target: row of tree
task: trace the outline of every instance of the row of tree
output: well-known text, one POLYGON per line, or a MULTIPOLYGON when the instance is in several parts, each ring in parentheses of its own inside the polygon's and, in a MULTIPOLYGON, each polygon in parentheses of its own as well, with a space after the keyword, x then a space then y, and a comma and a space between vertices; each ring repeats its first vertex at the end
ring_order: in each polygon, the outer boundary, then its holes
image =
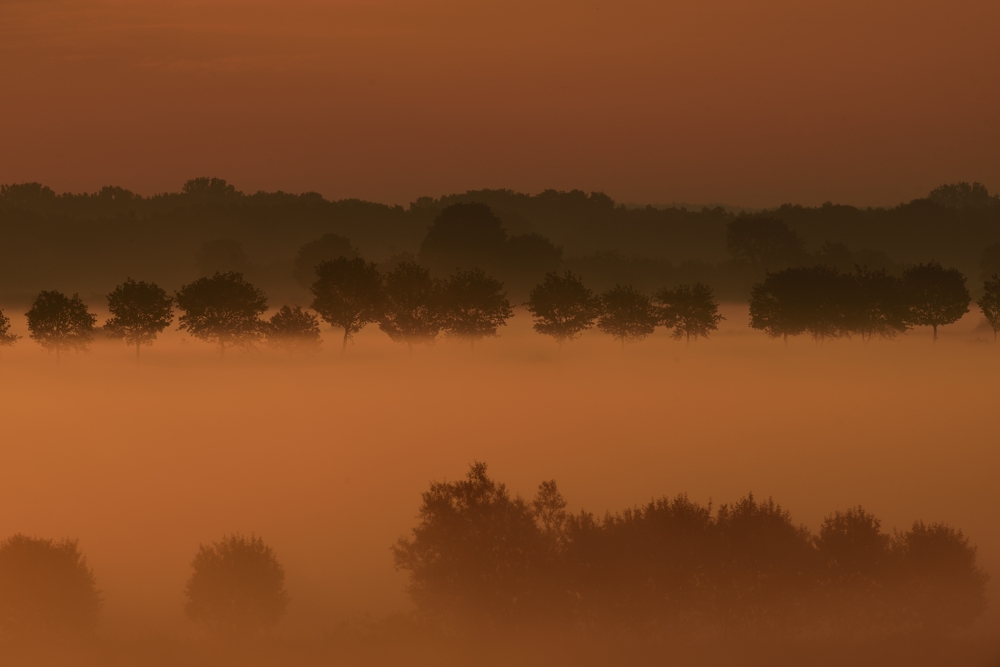
MULTIPOLYGON (((103 601, 94 575, 76 541, 44 539, 18 534, 0 542, 0 638, 92 632, 97 626, 103 601)), ((192 573, 185 587, 185 611, 188 617, 214 633, 229 635, 256 631, 277 624, 285 611, 289 599, 284 587, 285 573, 273 550, 258 537, 234 534, 208 545, 200 545, 192 562, 192 573)))
MULTIPOLYGON (((352 336, 373 322, 393 340, 408 344, 433 342, 442 332, 474 343, 497 332, 514 313, 501 283, 477 268, 459 270, 447 279, 434 278, 428 269, 412 261, 402 262, 384 276, 375 264, 360 258, 341 257, 319 263, 311 286, 314 314, 298 306, 284 305, 266 321, 261 317, 268 309, 266 295, 237 272, 217 273, 183 286, 173 297, 156 284, 129 279, 107 296, 111 317, 103 326, 105 333, 135 347, 136 355, 174 321, 174 304, 184 312, 178 318, 180 329, 218 346, 221 355, 230 347, 252 347, 261 340, 282 349, 317 349, 321 341, 319 318, 343 331, 342 354, 352 336)), ((825 265, 790 268, 767 274, 764 281, 754 286, 750 302, 750 326, 776 338, 808 333, 819 340, 857 334, 864 340, 894 337, 915 325, 932 326, 935 341, 938 327, 958 320, 968 311, 971 299, 962 273, 933 262, 910 267, 901 278, 884 271, 858 267, 850 274, 825 265)), ((532 289, 527 304, 536 331, 552 337, 561 345, 594 326, 625 344, 645 338, 659 326, 666 326, 678 340, 709 336, 722 319, 710 287, 700 283, 662 289, 651 297, 630 286, 618 286, 597 296, 572 272, 547 274, 544 281, 532 289)), ((96 319, 77 294, 71 297, 56 291, 42 291, 26 314, 30 336, 45 348, 56 352, 86 349, 92 340, 96 319)), ((996 334, 1000 327, 1000 279, 995 275, 986 282, 978 304, 996 334)), ((10 332, 10 320, 0 312, 0 345, 12 345, 19 337, 10 332)))
MULTIPOLYGON (((569 513, 554 481, 541 484, 533 501, 523 500, 489 477, 485 464, 474 464, 465 480, 432 484, 423 497, 419 524, 393 547, 396 566, 409 573, 409 593, 424 617, 454 629, 495 630, 527 627, 576 631, 624 631, 644 633, 821 632, 849 635, 905 630, 940 632, 970 625, 985 610, 987 574, 976 563, 976 549, 961 532, 946 525, 915 522, 908 532, 883 533, 878 519, 859 507, 828 516, 815 536, 772 500, 760 502, 751 495, 714 510, 681 496, 652 500, 648 504, 599 518, 587 512, 569 513)), ((103 602, 93 573, 74 540, 52 541, 17 534, 0 543, 0 634, 23 636, 38 633, 93 631, 103 602)), ((284 570, 272 549, 256 536, 231 535, 197 550, 185 589, 185 612, 192 620, 221 635, 244 635, 278 624, 288 605, 284 570)))
MULTIPOLYGON (((808 333, 818 340, 854 335, 868 341, 874 337, 893 338, 914 325, 931 326, 936 342, 938 327, 955 322, 968 312, 971 300, 965 278, 959 271, 932 262, 913 266, 897 277, 883 269, 872 270, 857 266, 852 274, 825 265, 791 268, 767 274, 764 281, 754 286, 750 300, 750 326, 776 338, 808 333)), ((983 295, 977 302, 995 334, 1000 330, 1000 278, 994 275, 984 283, 983 295)))
MULTIPOLYGON (((284 305, 266 321, 261 317, 267 310, 267 296, 238 273, 228 272, 201 278, 181 288, 173 297, 156 284, 129 279, 107 296, 110 316, 103 328, 106 334, 134 346, 137 354, 173 322, 175 304, 183 313, 177 318, 181 330, 218 346, 220 353, 231 347, 250 347, 263 340, 281 349, 312 349, 320 345, 319 318, 343 330, 342 353, 352 336, 373 322, 393 340, 408 344, 433 342, 442 332, 471 342, 494 335, 514 313, 501 283, 477 268, 457 271, 447 279, 435 279, 427 269, 413 262, 402 262, 385 275, 365 259, 342 257, 321 262, 315 269, 312 308, 320 317, 298 306, 284 305)), ((547 275, 544 283, 534 288, 527 306, 535 318, 535 329, 564 343, 594 325, 623 342, 642 339, 660 325, 671 327, 676 338, 706 336, 722 319, 709 287, 699 284, 661 290, 653 299, 630 287, 619 287, 597 296, 572 273, 547 275)), ((26 314, 30 336, 45 348, 56 352, 88 349, 97 320, 77 294, 71 297, 56 291, 42 291, 26 314)), ((0 344, 13 344, 19 338, 9 331, 9 319, 0 314, 0 344)))
POLYGON ((393 548, 397 567, 409 573, 409 594, 422 612, 449 625, 503 628, 553 623, 586 630, 615 629, 657 633, 722 632, 798 632, 877 633, 901 630, 942 631, 971 624, 985 609, 987 575, 976 565, 976 549, 960 531, 943 524, 914 523, 909 531, 886 534, 877 518, 859 507, 827 516, 817 535, 793 522, 788 512, 770 499, 761 503, 752 495, 714 510, 679 495, 599 518, 587 512, 569 513, 554 481, 542 483, 533 501, 520 498, 489 477, 485 464, 474 464, 465 480, 432 484, 423 496, 418 525, 393 548))

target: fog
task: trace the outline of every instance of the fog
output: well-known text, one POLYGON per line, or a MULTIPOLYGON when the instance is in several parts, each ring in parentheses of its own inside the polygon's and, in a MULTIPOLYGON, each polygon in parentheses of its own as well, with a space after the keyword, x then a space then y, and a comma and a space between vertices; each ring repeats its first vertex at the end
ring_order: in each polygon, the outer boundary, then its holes
MULTIPOLYGON (((881 519, 884 531, 905 530, 917 519, 946 522, 962 530, 978 548, 979 564, 992 576, 989 611, 953 645, 969 647, 968 664, 995 664, 1000 655, 1000 603, 995 582, 1000 573, 1000 450, 996 430, 1000 346, 979 328, 979 312, 943 329, 937 344, 919 327, 894 342, 841 340, 819 344, 802 335, 783 344, 748 329, 746 307, 729 305, 714 337, 685 345, 662 333, 622 349, 609 337, 594 331, 562 348, 531 330, 529 316, 520 310, 499 335, 475 347, 444 338, 432 346, 415 346, 412 354, 369 325, 339 357, 338 333, 324 327, 324 350, 316 356, 291 356, 267 350, 218 357, 213 347, 170 330, 136 362, 132 350, 120 343, 99 340, 88 354, 64 355, 59 363, 27 338, 1 354, 0 538, 13 534, 78 538, 105 600, 99 633, 104 641, 200 642, 200 631, 183 615, 183 592, 197 546, 236 531, 263 537, 285 567, 291 603, 275 634, 280 638, 331 637, 411 610, 404 574, 394 570, 390 546, 414 527, 421 494, 432 480, 460 479, 475 460, 487 462, 492 476, 529 498, 540 481, 555 478, 572 511, 585 509, 599 515, 683 491, 702 504, 732 502, 748 493, 774 498, 814 532, 831 512, 860 504, 881 519)), ((355 662, 378 662, 381 648, 356 649, 355 662)), ((519 658, 495 654, 491 660, 513 665, 519 658)))

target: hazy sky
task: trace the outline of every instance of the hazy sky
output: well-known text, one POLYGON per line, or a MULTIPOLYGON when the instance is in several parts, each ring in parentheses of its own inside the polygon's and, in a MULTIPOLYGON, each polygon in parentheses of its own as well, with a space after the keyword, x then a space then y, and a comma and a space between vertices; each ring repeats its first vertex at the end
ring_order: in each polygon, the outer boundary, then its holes
POLYGON ((354 1, 0 0, 0 183, 40 180, 62 192, 118 184, 146 194, 177 189, 187 177, 216 174, 244 190, 316 190, 331 198, 357 197, 405 204, 417 196, 496 186, 535 192, 545 188, 602 190, 621 201, 775 205, 783 202, 889 204, 922 195, 943 181, 978 180, 1000 189, 1000 3, 995 0, 600 0, 358 0, 354 1))

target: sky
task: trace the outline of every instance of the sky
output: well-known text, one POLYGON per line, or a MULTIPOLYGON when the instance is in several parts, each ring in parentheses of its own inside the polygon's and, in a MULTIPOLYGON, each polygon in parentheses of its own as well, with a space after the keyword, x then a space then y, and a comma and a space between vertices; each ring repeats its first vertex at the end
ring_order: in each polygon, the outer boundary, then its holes
POLYGON ((1000 4, 993 0, 571 0, 331 0, 146 0, 0 0, 0 183, 42 181, 58 191, 92 191, 113 183, 144 194, 178 190, 186 178, 220 176, 243 190, 317 191, 330 198, 359 198, 404 205, 417 198, 481 188, 506 188, 535 193, 547 188, 604 191, 620 202, 774 206, 785 202, 890 205, 924 195, 938 184, 968 179, 1000 190, 1000 4))

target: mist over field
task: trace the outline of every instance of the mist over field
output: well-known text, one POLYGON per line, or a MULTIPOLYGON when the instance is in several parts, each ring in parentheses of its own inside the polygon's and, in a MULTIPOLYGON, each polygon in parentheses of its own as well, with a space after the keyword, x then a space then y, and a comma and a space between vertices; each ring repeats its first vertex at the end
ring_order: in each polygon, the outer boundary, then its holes
MULTIPOLYGON (((625 347, 594 331, 562 347, 531 331, 529 315, 520 309, 498 336, 475 347, 447 338, 408 351, 370 326, 357 335, 341 359, 337 332, 324 326, 324 349, 316 355, 290 355, 265 349, 219 357, 213 347, 170 329, 137 362, 126 344, 99 340, 89 352, 56 359, 28 341, 2 351, 3 446, 0 450, 0 533, 78 539, 104 599, 95 648, 73 651, 73 659, 107 664, 261 660, 263 664, 311 664, 338 657, 358 664, 469 663, 477 644, 456 638, 428 639, 405 626, 414 608, 406 594, 406 574, 395 570, 390 547, 416 525, 421 496, 431 481, 460 480, 477 460, 513 492, 530 499, 541 480, 556 479, 571 511, 585 509, 599 516, 684 492, 699 503, 733 503, 748 493, 773 498, 814 533, 827 515, 859 504, 882 520, 883 531, 906 530, 917 519, 956 526, 978 547, 978 564, 995 579, 988 589, 990 608, 972 627, 934 645, 894 637, 820 652, 836 664, 881 664, 879 649, 913 664, 994 664, 1000 655, 997 579, 1000 574, 1000 455, 994 434, 1000 352, 977 312, 944 329, 937 345, 922 327, 894 341, 790 339, 787 345, 748 329, 746 306, 723 305, 724 323, 711 339, 684 344, 661 333, 625 347), (184 588, 197 547, 233 532, 261 535, 285 568, 290 605, 265 648, 243 654, 217 650, 183 614, 184 588)), ((474 663, 544 663, 547 650, 568 660, 599 664, 615 655, 654 661, 664 648, 626 642, 632 655, 578 641, 568 650, 539 638, 507 643, 474 663)), ((689 660, 799 665, 810 644, 755 649, 710 643, 689 660)))

